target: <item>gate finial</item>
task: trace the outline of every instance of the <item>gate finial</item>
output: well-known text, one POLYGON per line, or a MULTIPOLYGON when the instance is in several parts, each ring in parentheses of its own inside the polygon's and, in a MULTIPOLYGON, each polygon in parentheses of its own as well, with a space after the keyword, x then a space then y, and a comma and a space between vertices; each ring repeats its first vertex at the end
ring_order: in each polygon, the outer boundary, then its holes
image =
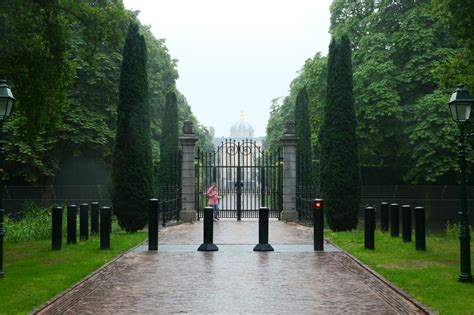
POLYGON ((193 122, 189 120, 185 120, 187 121, 184 121, 183 130, 183 134, 194 134, 193 127, 193 122))
POLYGON ((285 123, 284 130, 284 134, 287 135, 294 135, 295 133, 295 122, 293 120, 289 120, 285 123))

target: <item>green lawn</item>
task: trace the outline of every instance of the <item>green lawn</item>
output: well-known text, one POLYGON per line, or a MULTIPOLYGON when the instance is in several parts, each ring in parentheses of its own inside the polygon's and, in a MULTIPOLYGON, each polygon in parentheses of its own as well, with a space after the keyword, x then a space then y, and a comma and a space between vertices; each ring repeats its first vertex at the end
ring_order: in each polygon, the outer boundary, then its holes
MULTIPOLYGON (((375 241, 375 250, 364 250, 364 240, 363 231, 343 232, 336 233, 327 231, 325 235, 331 242, 353 255, 379 273, 392 283, 406 291, 414 298, 442 314, 474 314, 474 283, 459 283, 457 280, 460 268, 459 257, 459 241, 439 236, 427 236, 427 251, 416 251, 414 241, 410 243, 403 243, 401 237, 393 238, 388 234, 377 231, 375 241)), ((474 243, 471 243, 471 252, 474 252, 474 243)))
POLYGON ((51 251, 51 241, 33 241, 21 243, 6 243, 4 256, 5 262, 4 270, 5 276, 0 282, 0 313, 27 313, 86 276, 116 256, 146 239, 147 233, 142 232, 133 234, 119 233, 111 235, 111 250, 99 250, 99 237, 95 237, 84 242, 79 242, 75 245, 64 245, 61 251, 51 251))

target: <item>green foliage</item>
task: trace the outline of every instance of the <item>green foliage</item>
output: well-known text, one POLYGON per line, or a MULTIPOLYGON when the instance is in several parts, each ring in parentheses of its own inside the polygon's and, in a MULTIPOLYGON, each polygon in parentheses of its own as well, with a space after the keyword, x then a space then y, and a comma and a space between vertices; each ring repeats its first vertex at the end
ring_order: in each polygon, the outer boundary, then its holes
POLYGON ((157 181, 159 187, 169 187, 178 183, 179 183, 177 176, 176 167, 180 167, 177 163, 179 147, 178 138, 178 111, 176 94, 173 92, 169 92, 166 97, 166 106, 162 118, 162 129, 163 131, 160 144, 160 155, 159 174, 157 181))
POLYGON ((295 114, 296 136, 299 137, 297 147, 298 153, 303 156, 310 158, 312 153, 311 146, 311 133, 309 120, 308 103, 308 97, 305 86, 299 92, 296 99, 295 114))
POLYGON ((73 245, 63 245, 62 251, 51 251, 51 240, 22 242, 18 243, 5 242, 4 265, 5 276, 0 282, 0 314, 24 314, 28 313, 70 287, 121 253, 137 245, 146 239, 147 233, 137 233, 133 234, 123 233, 111 234, 111 250, 99 250, 100 238, 92 235, 87 242, 79 242, 73 245))
MULTIPOLYGON (((121 40, 119 24, 124 22, 128 15, 120 3, 105 1, 95 5, 85 2, 77 2, 54 0, 26 2, 19 0, 11 0, 1 5, 0 34, 3 39, 0 43, 0 77, 8 79, 17 100, 13 116, 7 124, 6 129, 9 141, 7 148, 7 159, 11 177, 40 184, 48 184, 57 169, 63 155, 70 154, 69 149, 74 148, 73 153, 78 150, 73 144, 82 144, 92 139, 97 139, 102 144, 108 135, 100 130, 94 135, 106 135, 101 137, 87 136, 91 127, 85 129, 82 136, 73 132, 73 128, 80 128, 87 124, 78 120, 91 114, 90 109, 95 103, 87 102, 85 113, 76 107, 79 99, 71 100, 75 80, 86 60, 93 61, 94 53, 101 48, 113 48, 116 40, 121 40)), ((107 88, 100 90, 106 96, 107 88)))
POLYGON ((197 118, 192 114, 191 108, 186 99, 181 93, 177 92, 178 112, 178 116, 179 120, 178 123, 179 129, 179 133, 181 136, 184 121, 189 120, 193 122, 194 130, 198 138, 197 145, 203 150, 207 152, 211 152, 215 150, 212 140, 212 138, 208 130, 198 122, 197 118))
POLYGON ((308 108, 311 132, 311 146, 313 150, 313 157, 319 156, 319 147, 318 136, 320 127, 322 120, 322 110, 324 105, 326 89, 327 69, 327 58, 318 53, 313 58, 307 60, 295 79, 291 82, 288 96, 273 99, 270 111, 270 117, 267 126, 267 132, 265 147, 269 152, 274 152, 280 145, 280 139, 283 134, 283 130, 285 122, 294 118, 296 100, 298 92, 304 87, 306 88, 309 103, 308 108))
POLYGON ((351 58, 350 42, 347 36, 343 36, 339 42, 333 39, 329 47, 327 90, 323 124, 320 135, 321 150, 320 167, 321 192, 325 202, 327 222, 332 230, 341 231, 354 229, 357 225, 357 216, 359 208, 361 184, 359 160, 356 136, 356 121, 354 107, 351 58))
MULTIPOLYGON (((5 232, 5 241, 14 243, 31 241, 36 240, 43 240, 50 239, 51 237, 52 216, 50 210, 35 207, 34 205, 29 205, 20 215, 20 219, 14 220, 7 216, 6 215, 4 224, 5 232)), ((64 222, 65 220, 65 216, 63 216, 64 222)))
POLYGON ((147 57, 145 40, 143 36, 139 34, 137 24, 131 23, 127 35, 124 48, 120 79, 119 94, 119 101, 117 109, 118 117, 112 176, 113 186, 112 204, 120 226, 128 232, 135 232, 146 225, 148 200, 152 197, 153 184, 150 133, 150 110, 148 102, 148 84, 146 72, 147 57))
MULTIPOLYGON (((471 314, 474 310, 474 301, 472 297, 474 293, 474 286, 470 284, 460 283, 457 278, 459 274, 459 240, 432 235, 428 235, 426 239, 427 251, 416 251, 413 242, 402 242, 400 238, 394 238, 388 233, 375 232, 375 250, 364 249, 364 232, 360 230, 350 232, 326 232, 325 235, 330 241, 357 258, 388 280, 417 300, 426 305, 437 313, 444 314, 471 314)), ((471 251, 474 250, 474 245, 471 241, 471 251)))
POLYGON ((473 54, 466 53, 466 49, 459 48, 449 30, 440 23, 439 12, 435 14, 430 1, 351 1, 335 0, 331 7, 331 34, 337 37, 346 32, 353 41, 354 92, 356 113, 358 124, 357 132, 362 165, 390 168, 399 176, 396 182, 408 182, 418 184, 439 182, 453 171, 457 162, 454 153, 456 140, 447 131, 452 129, 446 104, 450 93, 461 78, 465 82, 473 82, 470 78, 473 54))

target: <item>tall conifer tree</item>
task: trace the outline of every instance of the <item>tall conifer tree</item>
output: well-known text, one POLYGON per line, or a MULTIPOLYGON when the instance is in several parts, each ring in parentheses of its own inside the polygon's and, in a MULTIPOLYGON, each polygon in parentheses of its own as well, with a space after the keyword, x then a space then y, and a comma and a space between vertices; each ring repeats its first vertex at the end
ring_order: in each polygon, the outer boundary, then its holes
POLYGON ((361 183, 359 159, 356 135, 356 122, 354 106, 350 42, 345 34, 338 43, 334 38, 329 46, 328 65, 328 76, 326 102, 320 140, 321 146, 320 172, 321 184, 321 192, 324 199, 327 221, 331 229, 335 231, 353 230, 357 225, 357 218, 360 200, 361 183))
POLYGON ((159 172, 158 185, 162 190, 163 188, 170 189, 172 185, 176 185, 178 182, 176 170, 176 165, 178 157, 177 153, 179 148, 178 129, 178 115, 177 98, 175 92, 169 92, 166 97, 166 106, 165 106, 162 118, 162 134, 160 144, 160 159, 159 172))
POLYGON ((145 227, 147 220, 148 199, 152 197, 152 186, 153 182, 150 134, 150 111, 148 101, 148 86, 146 70, 147 55, 144 37, 140 35, 137 23, 130 23, 123 52, 119 89, 119 100, 117 110, 118 117, 114 155, 112 180, 113 184, 113 191, 112 200, 114 211, 118 218, 119 225, 128 232, 134 232, 145 227))

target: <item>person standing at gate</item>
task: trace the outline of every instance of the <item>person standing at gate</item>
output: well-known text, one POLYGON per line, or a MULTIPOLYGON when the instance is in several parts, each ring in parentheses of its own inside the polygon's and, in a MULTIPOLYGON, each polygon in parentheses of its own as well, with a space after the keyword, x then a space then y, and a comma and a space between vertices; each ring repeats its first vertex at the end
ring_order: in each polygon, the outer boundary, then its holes
POLYGON ((219 196, 217 186, 215 182, 214 181, 210 187, 209 187, 207 191, 208 201, 208 205, 212 206, 213 208, 214 221, 220 220, 219 219, 219 207, 218 202, 220 198, 221 200, 221 196, 219 196))

